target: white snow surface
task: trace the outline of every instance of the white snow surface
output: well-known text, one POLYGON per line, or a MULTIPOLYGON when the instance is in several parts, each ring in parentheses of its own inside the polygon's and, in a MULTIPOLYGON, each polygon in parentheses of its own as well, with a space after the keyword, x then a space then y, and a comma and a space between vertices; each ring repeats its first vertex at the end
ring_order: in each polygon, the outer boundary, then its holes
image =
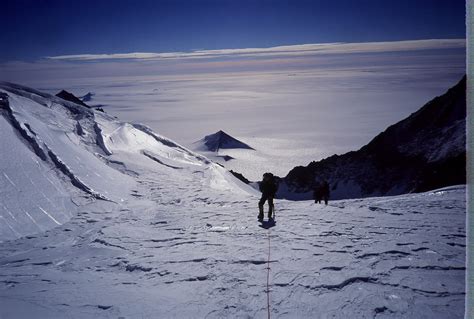
POLYGON ((223 168, 201 156, 186 149, 153 131, 144 125, 123 123, 106 114, 89 109, 37 91, 7 83, 0 83, 0 92, 8 95, 9 111, 5 109, 0 117, 0 130, 2 134, 0 174, 2 196, 0 198, 0 240, 12 239, 42 231, 64 223, 72 217, 83 202, 93 198, 112 202, 118 205, 124 205, 137 197, 134 191, 138 186, 138 176, 162 171, 178 180, 193 174, 202 175, 202 183, 210 186, 237 192, 252 193, 251 188, 237 180, 223 168))
POLYGON ((76 212, 76 207, 70 200, 70 196, 64 189, 55 173, 25 145, 18 142, 17 134, 4 117, 0 116, 1 155, 0 192, 0 239, 13 239, 28 234, 43 231, 68 221, 76 212))
POLYGON ((464 314, 465 276, 465 186, 456 186, 425 193, 399 196, 333 201, 327 207, 309 202, 276 201, 276 227, 261 229, 256 221, 258 193, 235 178, 223 168, 140 125, 124 123, 107 115, 68 103, 54 97, 3 83, 0 90, 8 94, 12 113, 0 109, 1 157, 0 236, 0 318, 258 318, 267 316, 267 268, 269 264, 270 313, 273 318, 462 318, 464 314), (47 154, 43 160, 32 150, 33 143, 47 154), (12 124, 13 120, 20 124, 20 129, 12 124))

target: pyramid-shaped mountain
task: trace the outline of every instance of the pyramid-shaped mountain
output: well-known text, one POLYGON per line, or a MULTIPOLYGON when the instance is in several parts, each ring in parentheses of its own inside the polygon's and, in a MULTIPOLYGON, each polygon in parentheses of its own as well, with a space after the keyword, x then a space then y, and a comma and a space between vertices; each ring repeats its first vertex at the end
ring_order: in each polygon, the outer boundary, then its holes
POLYGON ((73 94, 65 90, 61 90, 60 92, 55 95, 67 101, 69 101, 86 107, 90 107, 80 99, 73 94))
POLYGON ((95 95, 94 93, 90 92, 88 92, 88 93, 78 98, 83 102, 88 102, 92 100, 94 95, 95 95))
POLYGON ((242 142, 238 140, 221 130, 217 132, 206 136, 199 142, 202 143, 201 149, 208 151, 216 152, 222 149, 248 149, 253 150, 253 148, 247 144, 242 142))

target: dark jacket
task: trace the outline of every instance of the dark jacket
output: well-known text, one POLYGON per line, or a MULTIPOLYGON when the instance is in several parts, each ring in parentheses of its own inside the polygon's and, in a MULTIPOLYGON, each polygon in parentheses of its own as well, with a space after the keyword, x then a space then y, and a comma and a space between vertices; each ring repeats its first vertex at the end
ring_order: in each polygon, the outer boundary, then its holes
POLYGON ((321 193, 323 197, 329 197, 330 193, 330 188, 328 182, 324 181, 322 184, 321 189, 321 193))
POLYGON ((259 183, 259 188, 260 190, 264 195, 274 197, 278 189, 278 183, 272 174, 268 175, 265 175, 269 173, 265 173, 263 180, 259 183))
POLYGON ((324 198, 329 198, 330 194, 330 189, 329 185, 327 181, 322 181, 324 182, 318 183, 316 184, 313 191, 313 199, 318 200, 320 200, 324 198))

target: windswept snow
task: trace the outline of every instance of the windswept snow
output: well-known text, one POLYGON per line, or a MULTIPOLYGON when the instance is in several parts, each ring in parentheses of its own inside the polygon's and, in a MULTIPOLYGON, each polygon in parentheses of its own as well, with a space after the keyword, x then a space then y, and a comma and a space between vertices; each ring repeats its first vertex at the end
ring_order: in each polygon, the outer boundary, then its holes
POLYGON ((7 319, 33 314, 38 318, 91 317, 118 318, 179 318, 266 317, 266 283, 268 236, 271 240, 270 275, 270 305, 273 318, 440 318, 462 318, 464 311, 465 237, 464 186, 414 195, 331 202, 329 206, 317 205, 310 202, 277 201, 277 226, 268 231, 257 226, 256 218, 256 197, 224 191, 219 192, 202 185, 200 173, 180 180, 161 172, 139 178, 138 200, 128 208, 117 209, 113 203, 107 203, 109 211, 98 213, 94 204, 82 208, 80 213, 68 223, 43 234, 0 245, 2 272, 0 283, 0 315, 7 319))
POLYGON ((465 277, 465 186, 460 186, 424 193, 392 197, 334 201, 327 206, 307 202, 276 201, 276 227, 267 230, 259 227, 256 220, 258 192, 238 180, 224 168, 154 132, 146 126, 124 123, 108 115, 29 89, 2 83, 0 91, 8 94, 9 103, 0 111, 0 131, 2 138, 0 229, 0 309, 0 318, 180 318, 265 317, 267 313, 266 294, 267 258, 270 266, 270 310, 273 318, 384 318, 460 318, 464 315, 465 277), (268 257, 268 239, 271 253, 268 257))
POLYGON ((13 239, 29 234, 43 231, 68 221, 75 213, 77 208, 71 200, 69 194, 65 191, 61 182, 53 171, 23 143, 19 143, 19 136, 5 118, 0 115, 0 132, 2 149, 1 153, 0 194, 0 240, 13 239))
POLYGON ((2 135, 2 160, 0 164, 0 176, 2 191, 0 210, 0 217, 3 221, 0 225, 0 240, 12 239, 46 230, 65 222, 74 215, 81 203, 94 199, 113 202, 119 205, 127 205, 128 200, 137 198, 133 192, 138 186, 136 177, 149 171, 168 171, 171 167, 185 171, 172 175, 177 177, 200 173, 204 184, 230 189, 251 189, 237 181, 227 171, 206 159, 155 133, 146 126, 121 122, 108 115, 56 97, 13 84, 1 83, 0 91, 8 96, 8 101, 1 111, 0 128, 2 135))

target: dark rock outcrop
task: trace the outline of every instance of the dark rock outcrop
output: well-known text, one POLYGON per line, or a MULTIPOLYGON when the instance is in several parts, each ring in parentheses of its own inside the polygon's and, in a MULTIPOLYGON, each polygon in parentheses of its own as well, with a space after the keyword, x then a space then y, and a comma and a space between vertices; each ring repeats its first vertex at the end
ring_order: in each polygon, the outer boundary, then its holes
POLYGON ((80 99, 68 91, 62 90, 60 92, 55 95, 67 101, 75 103, 89 108, 89 106, 80 99))
POLYGON ((252 147, 238 140, 221 130, 213 134, 205 136, 204 139, 197 142, 202 144, 201 149, 207 151, 217 152, 221 149, 246 149, 253 150, 252 147))
POLYGON ((230 174, 231 173, 237 178, 241 181, 245 183, 245 184, 249 184, 251 182, 240 173, 236 172, 232 170, 230 170, 230 174))
POLYGON ((286 186, 278 196, 291 199, 311 198, 311 191, 317 181, 325 179, 331 184, 331 198, 336 199, 391 195, 425 191, 446 186, 466 183, 466 76, 461 81, 441 96, 435 98, 405 119, 389 127, 360 149, 341 155, 335 155, 317 162, 312 162, 306 167, 301 166, 293 168, 284 179, 286 186))

